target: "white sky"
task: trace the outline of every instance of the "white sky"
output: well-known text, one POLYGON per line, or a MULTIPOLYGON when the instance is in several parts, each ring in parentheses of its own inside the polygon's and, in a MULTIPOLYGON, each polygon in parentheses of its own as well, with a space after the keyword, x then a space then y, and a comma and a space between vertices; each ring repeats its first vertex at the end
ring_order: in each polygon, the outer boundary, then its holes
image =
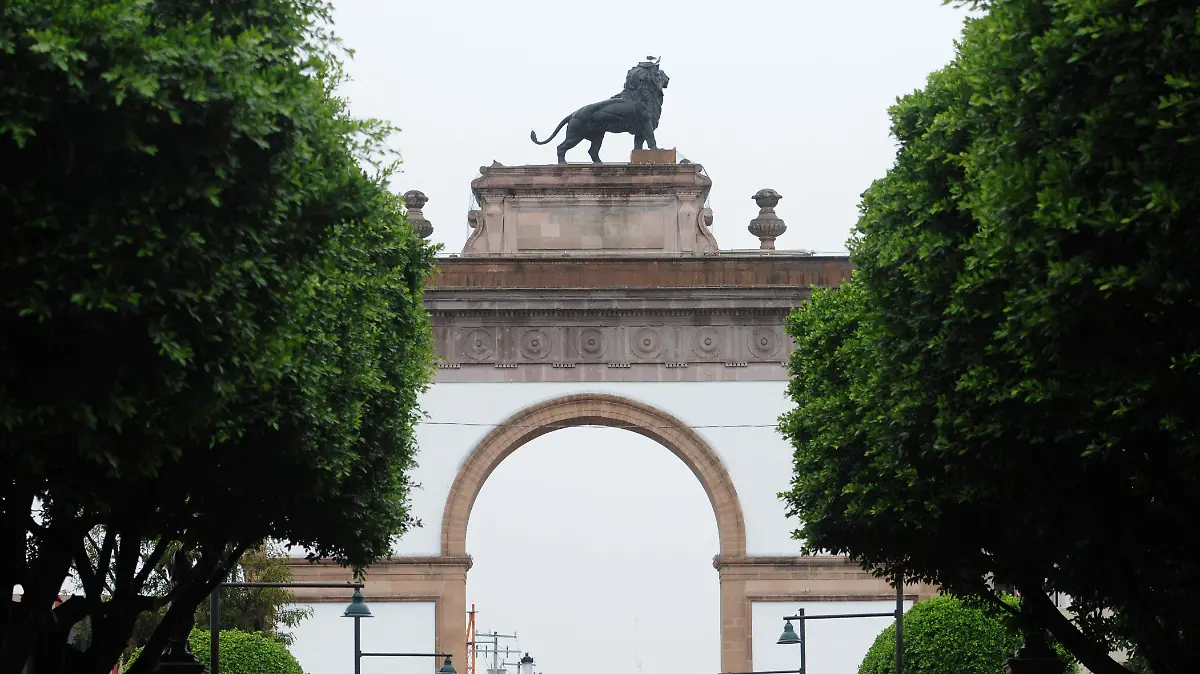
MULTIPOLYGON (((347 68, 353 79, 344 90, 356 115, 387 119, 403 129, 394 142, 406 161, 395 190, 420 189, 431 199, 424 210, 447 253, 459 253, 466 238, 471 179, 493 159, 507 165, 553 163, 555 145, 535 146, 528 140, 531 128, 544 138, 568 112, 619 92, 626 70, 648 55, 660 56, 671 80, 658 133, 659 144, 705 166, 713 181, 714 232, 723 249, 758 247, 745 227, 758 211, 749 196, 767 186, 785 195, 777 211, 790 227, 778 246, 840 252, 855 220, 860 193, 887 170, 895 154, 886 108, 951 58, 964 13, 937 0, 748 1, 656 0, 571 3, 544 0, 400 2, 396 0, 335 0, 337 31, 357 53, 347 68)), ((476 566, 470 573, 469 600, 480 605, 480 628, 517 631, 545 674, 719 672, 715 521, 702 488, 682 463, 648 439, 617 430, 573 429, 545 435, 508 458, 486 483, 471 517, 468 544, 476 566), (635 574, 626 560, 635 560, 649 573, 635 574)), ((633 137, 608 135, 600 155, 609 162, 627 161, 633 137)), ((414 649, 431 637, 395 634, 387 648, 414 640, 414 649)), ((871 624, 856 638, 866 644, 882 626, 871 624)), ((567 155, 571 161, 586 161, 586 142, 567 155)))
POLYGON ((468 577, 468 601, 477 603, 479 629, 517 635, 545 674, 639 674, 639 659, 644 673, 675 671, 714 674, 719 671, 719 583, 711 561, 718 548, 717 527, 707 495, 685 464, 652 440, 620 429, 578 428, 557 431, 532 441, 503 462, 485 484, 472 511, 467 542, 475 564, 468 577))
MULTIPOLYGON (((740 0, 607 0, 603 2, 442 0, 335 0, 337 31, 357 54, 347 68, 353 80, 344 90, 356 115, 386 119, 403 129, 394 142, 406 162, 393 187, 422 190, 431 199, 424 211, 435 227, 432 238, 459 253, 468 233, 469 184, 480 167, 495 160, 507 165, 554 163, 556 143, 536 147, 528 137, 532 129, 543 139, 564 116, 582 106, 620 92, 626 71, 647 55, 661 56, 670 80, 657 137, 660 147, 676 147, 684 157, 704 165, 713 182, 714 232, 723 249, 758 248, 758 242, 745 228, 758 211, 749 197, 762 187, 774 188, 785 197, 776 211, 790 227, 777 246, 840 252, 857 215, 859 195, 890 166, 895 151, 886 111, 896 97, 921 87, 927 74, 950 61, 965 12, 935 0, 740 0)), ((632 135, 608 135, 600 156, 607 162, 628 162, 632 135)), ((586 142, 567 154, 570 161, 587 161, 586 142)))

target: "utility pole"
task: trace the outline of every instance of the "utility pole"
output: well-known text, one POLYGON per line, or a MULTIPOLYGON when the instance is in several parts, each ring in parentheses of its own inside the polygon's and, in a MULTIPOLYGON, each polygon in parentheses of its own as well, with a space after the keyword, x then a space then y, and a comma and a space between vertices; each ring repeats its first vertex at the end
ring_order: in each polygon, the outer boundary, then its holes
POLYGON ((468 623, 466 637, 466 670, 467 674, 476 674, 476 655, 475 651, 476 635, 476 628, 475 619, 477 612, 475 604, 471 604, 471 609, 468 613, 468 623))
MULTIPOLYGON (((506 670, 501 668, 500 656, 501 650, 499 645, 500 639, 516 639, 517 635, 515 633, 511 635, 503 634, 494 631, 489 633, 477 633, 475 640, 475 650, 483 650, 485 659, 490 651, 492 658, 492 666, 488 668, 488 674, 505 674, 506 670), (491 648, 487 648, 490 644, 491 648)), ((505 655, 518 651, 506 648, 503 650, 505 655)))

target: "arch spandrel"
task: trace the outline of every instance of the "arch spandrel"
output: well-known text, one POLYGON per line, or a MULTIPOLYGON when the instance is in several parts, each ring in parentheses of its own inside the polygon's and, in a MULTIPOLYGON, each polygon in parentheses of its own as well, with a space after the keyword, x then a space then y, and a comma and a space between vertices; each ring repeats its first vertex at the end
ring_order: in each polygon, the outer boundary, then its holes
POLYGON ((559 429, 589 425, 626 429, 656 441, 683 461, 700 482, 712 506, 717 522, 721 557, 741 558, 746 556, 746 534, 744 517, 734 484, 719 456, 701 436, 679 419, 657 408, 625 397, 607 394, 574 394, 551 399, 520 410, 496 426, 477 443, 460 467, 448 495, 442 521, 441 551, 443 556, 461 557, 466 555, 466 533, 471 510, 486 480, 505 458, 531 440, 559 429))

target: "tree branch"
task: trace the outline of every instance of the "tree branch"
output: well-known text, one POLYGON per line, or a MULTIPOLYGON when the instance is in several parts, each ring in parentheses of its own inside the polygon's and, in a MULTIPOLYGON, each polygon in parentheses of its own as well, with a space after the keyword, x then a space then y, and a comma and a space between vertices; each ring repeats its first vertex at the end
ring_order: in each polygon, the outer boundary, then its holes
POLYGON ((53 609, 51 613, 54 621, 60 624, 65 631, 99 608, 100 601, 87 596, 73 595, 53 609))
POLYGON ((90 597, 100 597, 102 584, 97 579, 96 571, 92 567, 92 561, 82 539, 76 539, 74 547, 74 565, 86 595, 90 597))
POLYGON ((105 529, 105 534, 103 542, 100 549, 99 560, 97 564, 97 570, 101 577, 104 589, 108 590, 111 595, 113 588, 107 583, 110 576, 109 571, 113 550, 116 540, 115 534, 109 529, 105 529))
POLYGON ((140 535, 135 535, 124 531, 120 536, 120 540, 117 549, 116 562, 114 573, 113 596, 130 596, 137 594, 137 590, 131 587, 136 572, 137 562, 140 557, 140 550, 141 540, 140 535))
POLYGON ((145 584, 151 574, 161 561, 166 552, 169 543, 165 537, 160 537, 152 551, 143 561, 142 567, 136 575, 134 580, 136 585, 139 589, 145 584))
POLYGON ((1180 674, 1187 671, 1177 659, 1171 656, 1178 652, 1168 641, 1166 631, 1156 618, 1138 620, 1129 624, 1135 635, 1134 639, 1139 651, 1149 664, 1152 671, 1165 674, 1180 674))
POLYGON ((229 569, 241 556, 248 546, 232 546, 229 553, 221 545, 221 550, 203 554, 187 576, 187 580, 179 587, 172 589, 170 607, 144 647, 141 655, 127 674, 148 674, 156 664, 171 634, 180 627, 183 621, 194 615, 196 609, 201 602, 212 593, 228 573, 229 569))
POLYGON ((1014 618, 1019 618, 1020 614, 1019 609, 1010 605, 998 596, 995 591, 985 583, 980 583, 968 582, 968 586, 973 594, 986 600, 991 604, 1014 618))
POLYGON ((1132 674, 1129 670, 1112 659, 1107 649, 1088 638, 1053 604, 1039 583, 1022 584, 1022 596, 1029 610, 1030 617, 1049 632, 1086 667, 1094 674, 1132 674))

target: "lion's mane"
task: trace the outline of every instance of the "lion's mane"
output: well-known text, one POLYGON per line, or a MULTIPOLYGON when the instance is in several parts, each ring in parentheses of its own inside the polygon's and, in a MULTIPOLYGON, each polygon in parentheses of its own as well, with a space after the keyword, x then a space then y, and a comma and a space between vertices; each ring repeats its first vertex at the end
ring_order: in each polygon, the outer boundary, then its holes
POLYGON ((665 76, 656 64, 640 63, 628 71, 623 91, 617 97, 633 100, 645 106, 651 115, 653 128, 658 129, 664 97, 663 88, 658 79, 665 76))

